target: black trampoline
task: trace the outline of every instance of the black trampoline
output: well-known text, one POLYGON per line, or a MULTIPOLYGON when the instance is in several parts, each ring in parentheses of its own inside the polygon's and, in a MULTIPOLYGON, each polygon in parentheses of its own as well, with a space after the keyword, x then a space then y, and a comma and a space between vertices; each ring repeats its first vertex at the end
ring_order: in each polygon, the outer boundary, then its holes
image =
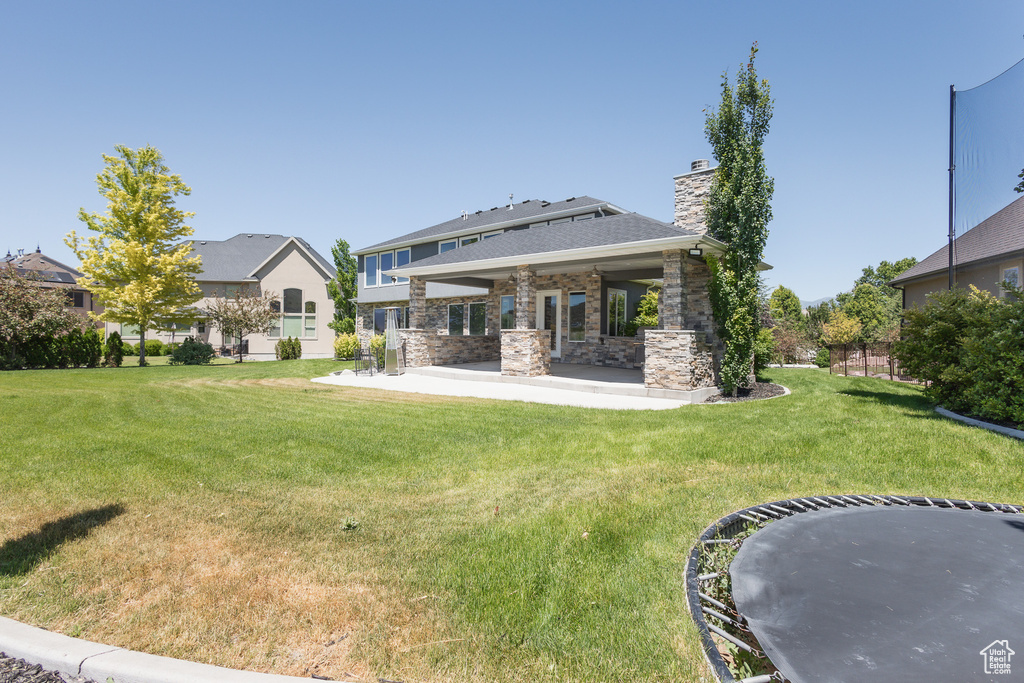
POLYGON ((830 496, 777 502, 741 510, 710 526, 691 553, 687 568, 688 604, 704 640, 704 650, 720 681, 736 681, 734 653, 762 664, 746 681, 851 682, 1024 681, 1024 515, 1018 506, 930 498, 883 496, 830 496))

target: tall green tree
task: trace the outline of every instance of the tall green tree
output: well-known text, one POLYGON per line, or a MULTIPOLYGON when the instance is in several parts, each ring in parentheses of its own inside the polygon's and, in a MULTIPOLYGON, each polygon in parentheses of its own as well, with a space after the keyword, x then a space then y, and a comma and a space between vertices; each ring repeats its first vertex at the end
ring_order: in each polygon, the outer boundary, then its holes
POLYGON ((797 326, 802 320, 802 306, 798 297, 792 290, 780 285, 772 293, 769 298, 769 307, 773 317, 778 322, 787 322, 797 326))
POLYGON ((709 257, 707 261, 711 274, 709 292, 718 334, 727 348, 721 367, 721 380, 725 390, 735 394, 737 387, 746 385, 750 374, 755 342, 759 329, 758 265, 762 257, 767 238, 774 184, 765 169, 763 143, 772 117, 773 105, 767 80, 758 80, 754 64, 758 46, 754 42, 748 63, 737 73, 735 90, 730 84, 727 74, 723 74, 721 103, 718 110, 707 114, 705 131, 719 165, 714 174, 706 204, 706 220, 709 234, 728 245, 721 258, 709 257))
POLYGON ((338 334, 349 334, 355 332, 355 317, 356 309, 355 304, 352 300, 356 297, 357 289, 357 259, 350 254, 350 247, 346 240, 340 238, 332 248, 332 254, 336 270, 336 277, 328 283, 328 293, 334 300, 335 311, 333 321, 327 325, 338 334))
POLYGON ((203 296, 194 278, 201 270, 200 257, 189 257, 190 242, 182 240, 194 232, 184 221, 195 214, 176 209, 174 197, 191 194, 191 190, 177 174, 170 173, 159 150, 149 145, 135 150, 123 146, 115 146, 116 156, 102 155, 106 166, 97 176, 98 191, 107 201, 107 212, 101 215, 80 209, 78 218, 99 235, 82 239, 72 230, 64 240, 82 262, 80 285, 88 288, 104 310, 100 315, 90 313, 95 319, 137 325, 140 331, 140 366, 145 364, 145 336, 148 329, 169 329, 172 324, 191 324, 197 313, 191 306, 203 296))

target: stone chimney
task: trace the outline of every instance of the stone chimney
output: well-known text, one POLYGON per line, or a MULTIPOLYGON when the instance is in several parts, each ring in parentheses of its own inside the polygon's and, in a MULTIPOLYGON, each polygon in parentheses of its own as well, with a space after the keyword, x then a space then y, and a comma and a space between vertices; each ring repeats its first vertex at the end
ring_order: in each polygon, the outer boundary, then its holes
POLYGON ((715 169, 710 166, 709 160, 703 159, 692 162, 690 172, 675 177, 675 217, 674 224, 678 227, 704 234, 707 229, 705 218, 704 201, 709 191, 715 169))

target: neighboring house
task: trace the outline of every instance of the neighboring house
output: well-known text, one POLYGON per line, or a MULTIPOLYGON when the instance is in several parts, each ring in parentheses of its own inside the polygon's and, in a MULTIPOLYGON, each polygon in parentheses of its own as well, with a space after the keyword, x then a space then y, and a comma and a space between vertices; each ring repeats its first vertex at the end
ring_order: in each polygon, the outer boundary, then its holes
MULTIPOLYGON (((333 358, 334 332, 327 325, 333 321, 334 302, 327 292, 327 284, 335 275, 335 268, 306 242, 298 237, 262 234, 240 234, 224 241, 196 240, 192 242, 192 254, 202 258, 202 272, 196 279, 205 297, 194 305, 202 309, 211 299, 231 296, 240 289, 248 288, 257 293, 268 291, 278 296, 281 318, 268 335, 250 334, 242 342, 244 353, 249 357, 261 360, 275 359, 275 344, 283 337, 300 338, 303 358, 333 358)), ((200 319, 190 326, 183 326, 171 332, 148 333, 146 337, 178 342, 191 335, 208 342, 224 353, 229 353, 239 340, 227 338, 200 319)), ((117 329, 127 342, 138 343, 138 327, 108 322, 108 332, 117 329)))
MULTIPOLYGON (((81 272, 43 254, 38 246, 34 253, 25 254, 21 249, 16 256, 9 252, 0 262, 0 264, 15 268, 21 275, 32 275, 41 288, 65 290, 67 297, 67 305, 88 321, 90 312, 100 314, 104 308, 94 301, 92 293, 77 284, 77 279, 84 276, 81 272)), ((102 328, 102 323, 92 322, 93 327, 102 328)))
MULTIPOLYGON (((955 269, 954 274, 956 286, 966 288, 971 285, 999 296, 1006 295, 1000 284, 1006 280, 1020 285, 1024 271, 1024 197, 1021 197, 954 240, 955 269)), ((904 308, 925 305, 927 293, 948 289, 949 244, 948 244, 890 282, 890 286, 902 288, 904 308)))
POLYGON ((628 212, 609 202, 584 196, 557 202, 530 200, 476 212, 352 252, 358 259, 357 333, 365 346, 372 334, 383 332, 386 308, 397 308, 408 367, 500 359, 502 374, 526 376, 548 374, 551 361, 629 368, 643 366, 646 386, 689 391, 713 386, 720 344, 715 337, 707 286, 710 275, 702 254, 720 252, 725 245, 705 235, 703 204, 714 170, 705 161, 694 163, 694 171, 677 177, 675 225, 628 212), (642 336, 625 337, 625 323, 636 314, 637 301, 655 282, 661 287, 659 329, 646 330, 642 336))

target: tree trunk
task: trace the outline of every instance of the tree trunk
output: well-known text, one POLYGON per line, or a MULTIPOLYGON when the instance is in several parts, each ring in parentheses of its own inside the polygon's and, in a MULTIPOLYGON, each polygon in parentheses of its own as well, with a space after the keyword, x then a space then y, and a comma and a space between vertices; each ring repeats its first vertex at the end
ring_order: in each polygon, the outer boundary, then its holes
POLYGON ((140 339, 139 346, 140 350, 139 357, 139 367, 143 367, 146 365, 145 360, 145 330, 140 325, 140 339))
POLYGON ((237 343, 238 351, 238 362, 241 363, 243 362, 242 348, 242 344, 241 342, 242 338, 240 336, 236 339, 238 339, 238 345, 237 343))

